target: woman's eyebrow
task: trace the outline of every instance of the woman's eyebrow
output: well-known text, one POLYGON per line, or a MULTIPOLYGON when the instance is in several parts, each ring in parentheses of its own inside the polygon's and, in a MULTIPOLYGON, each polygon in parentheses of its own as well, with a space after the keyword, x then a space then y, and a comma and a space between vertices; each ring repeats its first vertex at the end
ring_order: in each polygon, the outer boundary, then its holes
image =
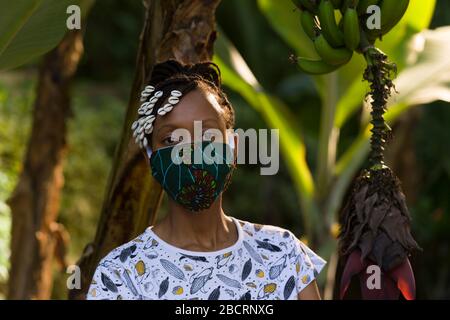
POLYGON ((203 122, 201 123, 214 122, 215 124, 219 124, 218 123, 217 119, 213 118, 209 118, 201 121, 203 122))
POLYGON ((159 128, 157 129, 156 134, 160 133, 164 129, 171 130, 177 128, 178 128, 180 127, 173 124, 166 124, 164 125, 163 125, 159 128))

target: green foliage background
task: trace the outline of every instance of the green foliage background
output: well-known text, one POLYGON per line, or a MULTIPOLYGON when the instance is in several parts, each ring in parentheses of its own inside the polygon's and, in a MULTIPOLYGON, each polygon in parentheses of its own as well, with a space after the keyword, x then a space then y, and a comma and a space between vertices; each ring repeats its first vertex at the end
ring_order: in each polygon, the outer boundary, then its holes
MULTIPOLYGON (((74 263, 87 242, 93 239, 114 152, 119 136, 134 71, 138 39, 143 17, 141 1, 97 1, 89 17, 85 41, 85 52, 75 84, 72 89, 74 115, 69 122, 69 150, 65 166, 65 178, 60 219, 70 232, 71 238, 69 262, 74 263)), ((450 242, 448 238, 450 231, 450 150, 447 145, 450 138, 450 109, 447 103, 437 102, 423 109, 420 121, 411 136, 414 142, 417 165, 421 178, 415 203, 409 203, 413 216, 413 232, 424 251, 413 258, 416 273, 419 298, 450 298, 450 242)), ((316 163, 321 101, 312 78, 300 73, 286 61, 291 51, 258 9, 257 1, 226 0, 219 6, 218 19, 222 31, 237 48, 263 87, 286 104, 301 129, 308 152, 307 161, 313 171, 316 163)), ((5 296, 9 249, 10 213, 5 202, 16 184, 29 132, 36 83, 37 63, 0 74, 0 297, 5 296)), ((274 176, 260 176, 258 166, 247 165, 239 167, 225 196, 225 209, 227 213, 251 221, 282 226, 301 236, 304 232, 300 212, 300 203, 286 164, 282 161, 279 174, 274 176)), ((267 128, 263 118, 237 94, 228 89, 230 98, 235 108, 238 128, 267 128)), ((358 133, 359 117, 354 114, 341 132, 340 153, 349 146, 358 133)), ((438 0, 431 28, 450 24, 450 3, 445 0, 438 0)), ((53 297, 62 299, 66 297, 65 281, 66 275, 63 271, 55 269, 56 282, 53 297)))

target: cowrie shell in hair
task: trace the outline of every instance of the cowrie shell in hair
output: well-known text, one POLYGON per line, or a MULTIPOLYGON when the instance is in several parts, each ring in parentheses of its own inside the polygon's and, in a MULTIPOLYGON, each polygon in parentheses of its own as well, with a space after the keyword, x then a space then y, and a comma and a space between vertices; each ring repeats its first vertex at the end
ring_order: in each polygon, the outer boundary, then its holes
POLYGON ((159 98, 154 96, 148 101, 151 103, 156 103, 158 99, 159 98))
POLYGON ((170 105, 166 107, 163 109, 167 112, 169 112, 173 109, 173 105, 170 105))
POLYGON ((171 92, 171 96, 177 97, 181 97, 182 93, 178 90, 172 90, 171 92))
POLYGON ((144 126, 148 124, 153 124, 151 123, 155 120, 153 119, 150 120, 144 123, 144 126))
POLYGON ((144 122, 151 120, 152 122, 155 117, 154 115, 150 115, 148 116, 144 118, 143 117, 143 122, 144 122))
POLYGON ((144 138, 145 134, 144 132, 141 132, 139 136, 139 139, 142 140, 144 138))
POLYGON ((153 123, 149 122, 145 124, 144 128, 147 129, 151 127, 153 125, 151 124, 153 123))
POLYGON ((148 143, 148 142, 147 138, 144 138, 143 142, 143 146, 146 147, 147 147, 148 143))
POLYGON ((158 98, 162 97, 163 93, 162 91, 158 91, 153 95, 158 98))
POLYGON ((144 128, 142 125, 138 130, 137 128, 137 133, 140 134, 143 132, 144 128))
POLYGON ((131 127, 131 130, 135 130, 138 126, 139 123, 136 121, 134 121, 131 127))
POLYGON ((178 103, 179 102, 179 98, 177 97, 171 96, 170 98, 169 96, 168 102, 173 105, 178 103))
POLYGON ((161 108, 158 110, 158 114, 161 115, 165 115, 166 113, 164 109, 165 108, 161 108))
POLYGON ((145 115, 150 115, 152 113, 153 109, 153 108, 149 109, 145 112, 145 115))
POLYGON ((151 134, 153 130, 153 126, 151 125, 149 128, 144 130, 145 134, 151 134))
POLYGON ((150 85, 147 85, 144 90, 152 92, 155 90, 155 87, 150 85))
POLYGON ((142 104, 141 107, 142 108, 147 108, 153 105, 154 104, 150 102, 146 102, 142 104))

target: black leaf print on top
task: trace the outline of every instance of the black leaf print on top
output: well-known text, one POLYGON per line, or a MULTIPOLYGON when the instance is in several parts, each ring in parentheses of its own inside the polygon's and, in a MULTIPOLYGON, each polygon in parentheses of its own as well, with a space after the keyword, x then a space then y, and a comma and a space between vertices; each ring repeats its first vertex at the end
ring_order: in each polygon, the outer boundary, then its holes
POLYGON ((168 291, 169 283, 169 277, 166 278, 166 279, 162 281, 159 288, 158 297, 160 298, 168 291))
POLYGON ((183 271, 176 266, 176 265, 169 261, 165 259, 160 259, 160 262, 161 264, 167 272, 176 278, 180 280, 186 280, 183 271))
POLYGON ((220 295, 220 286, 217 287, 217 288, 212 291, 208 297, 208 300, 218 300, 220 295))
POLYGON ((239 300, 251 300, 251 295, 250 291, 248 291, 240 297, 239 300))
POLYGON ((195 256, 185 255, 184 254, 179 258, 180 262, 182 259, 190 259, 195 261, 199 261, 208 263, 208 260, 204 257, 199 256, 195 256))
POLYGON ((119 256, 119 258, 122 263, 126 261, 128 258, 129 257, 133 254, 136 249, 136 245, 132 245, 132 246, 126 248, 122 250, 119 256))
POLYGON ((231 287, 237 288, 240 289, 241 287, 241 285, 239 281, 232 279, 224 275, 218 274, 217 273, 217 278, 219 278, 222 282, 231 287))
POLYGON ((101 280, 104 286, 110 291, 116 293, 118 292, 118 288, 117 287, 111 279, 106 275, 102 272, 101 275, 101 280))
POLYGON ((257 248, 260 248, 268 250, 272 252, 279 252, 282 250, 278 246, 271 243, 267 240, 262 241, 255 239, 258 245, 257 248))
POLYGON ((291 276, 287 281, 284 288, 284 299, 287 300, 290 296, 294 288, 295 284, 295 280, 294 276, 291 276))
POLYGON ((243 281, 247 278, 251 271, 252 267, 251 259, 248 259, 246 263, 245 263, 242 271, 241 280, 243 281))

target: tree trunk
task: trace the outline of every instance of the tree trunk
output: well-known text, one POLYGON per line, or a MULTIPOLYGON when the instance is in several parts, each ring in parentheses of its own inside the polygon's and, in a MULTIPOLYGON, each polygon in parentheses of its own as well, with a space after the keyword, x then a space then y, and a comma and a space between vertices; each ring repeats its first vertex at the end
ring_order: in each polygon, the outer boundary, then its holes
POLYGON ((34 105, 32 130, 25 155, 23 168, 17 186, 8 201, 12 214, 11 265, 9 277, 9 299, 50 299, 52 287, 52 269, 55 250, 59 251, 67 235, 63 226, 56 222, 60 205, 60 196, 64 181, 63 174, 63 162, 66 151, 66 121, 71 115, 69 88, 83 51, 82 33, 79 29, 68 32, 59 45, 45 56, 39 72, 36 101, 34 105))
POLYGON ((185 63, 194 63, 211 59, 215 37, 215 11, 220 0, 144 0, 145 19, 140 38, 140 44, 138 53, 136 71, 120 142, 117 149, 94 242, 87 245, 82 256, 78 262, 81 270, 81 289, 74 289, 69 292, 69 299, 84 299, 85 295, 98 262, 112 249, 130 240, 142 232, 148 225, 153 223, 159 206, 162 194, 161 188, 155 180, 151 178, 149 165, 131 137, 131 124, 136 119, 140 92, 151 74, 152 67, 155 63, 174 58, 185 63))

